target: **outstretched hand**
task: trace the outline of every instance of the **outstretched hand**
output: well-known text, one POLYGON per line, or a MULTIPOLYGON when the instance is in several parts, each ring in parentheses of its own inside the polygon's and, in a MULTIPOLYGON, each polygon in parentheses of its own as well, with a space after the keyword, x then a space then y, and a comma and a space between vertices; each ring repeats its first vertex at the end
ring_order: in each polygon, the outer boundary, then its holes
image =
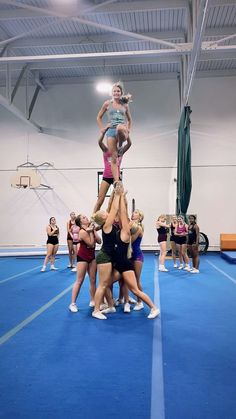
POLYGON ((122 194, 124 190, 123 185, 121 181, 116 181, 114 184, 114 188, 115 194, 121 195, 122 194))

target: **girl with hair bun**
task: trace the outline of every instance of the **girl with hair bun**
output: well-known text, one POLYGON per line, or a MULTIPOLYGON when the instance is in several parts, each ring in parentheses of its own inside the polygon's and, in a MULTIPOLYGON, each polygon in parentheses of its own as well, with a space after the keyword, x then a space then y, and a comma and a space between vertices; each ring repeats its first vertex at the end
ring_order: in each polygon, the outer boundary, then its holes
POLYGON ((122 154, 122 146, 123 142, 127 141, 131 127, 132 121, 128 103, 131 101, 131 95, 123 95, 123 88, 120 82, 113 84, 112 91, 112 99, 104 102, 97 116, 97 122, 99 127, 102 134, 106 131, 108 151, 111 153, 111 168, 114 181, 119 181, 119 172, 117 164, 118 150, 119 147, 119 154, 122 154), (109 128, 105 127, 103 123, 103 117, 107 112, 109 128))

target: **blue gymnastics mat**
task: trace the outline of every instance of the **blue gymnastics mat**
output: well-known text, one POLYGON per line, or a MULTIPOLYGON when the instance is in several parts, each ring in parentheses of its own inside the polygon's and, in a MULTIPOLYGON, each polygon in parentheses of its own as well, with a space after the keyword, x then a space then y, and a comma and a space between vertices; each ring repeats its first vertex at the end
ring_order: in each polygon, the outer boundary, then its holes
POLYGON ((223 251, 225 252, 221 252, 221 257, 231 263, 236 263, 236 251, 223 251))

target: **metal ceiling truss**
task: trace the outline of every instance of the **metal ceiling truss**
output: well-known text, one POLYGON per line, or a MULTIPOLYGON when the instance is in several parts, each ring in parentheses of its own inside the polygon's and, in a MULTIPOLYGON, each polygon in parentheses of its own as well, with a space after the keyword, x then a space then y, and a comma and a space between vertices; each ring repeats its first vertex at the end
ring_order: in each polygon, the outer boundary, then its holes
MULTIPOLYGON (((208 12, 212 7, 235 5, 235 0, 153 0, 126 2, 118 2, 114 0, 108 0, 98 4, 93 0, 87 0, 79 4, 79 10, 56 10, 33 6, 19 1, 7 0, 0 0, 0 5, 5 4, 14 8, 1 10, 0 23, 0 73, 6 72, 6 98, 0 96, 0 103, 18 116, 18 112, 14 108, 12 102, 25 72, 30 71, 33 77, 36 88, 25 120, 40 131, 38 125, 34 123, 30 119, 39 91, 46 90, 45 84, 53 83, 52 78, 40 78, 40 72, 56 69, 72 69, 101 68, 101 74, 106 66, 107 73, 116 65, 126 67, 133 66, 177 63, 181 107, 188 103, 198 63, 205 60, 236 60, 236 29, 232 26, 219 28, 211 27, 205 29, 208 12), (123 13, 167 11, 172 9, 184 12, 187 20, 187 28, 172 30, 145 32, 132 32, 114 26, 94 21, 94 16, 111 13, 119 15, 123 13), (88 35, 52 36, 47 36, 47 29, 65 22, 72 22, 92 29, 88 35), (1 22, 7 22, 16 19, 29 20, 35 17, 35 26, 9 37, 1 27, 1 22), (70 53, 54 53, 54 48, 80 47, 89 50, 90 46, 102 52, 70 53), (11 72, 16 71, 20 73, 11 94, 11 72), (28 47, 31 52, 33 48, 42 48, 42 54, 24 55, 28 47), (44 18, 45 23, 40 25, 37 21, 38 18, 44 18), (36 35, 41 32, 45 29, 46 37, 36 35), (43 53, 46 47, 50 48, 50 54, 43 53), (124 50, 123 42, 132 50, 124 50), (116 44, 116 50, 113 50, 112 42, 116 44), (137 49, 131 48, 136 41, 137 49), (204 41, 203 37, 210 39, 204 41)), ((83 81, 89 81, 91 77, 88 71, 88 76, 80 75, 77 79, 83 81)), ((138 78, 137 74, 128 76, 124 75, 123 79, 129 78, 133 80, 138 78)), ((227 74, 236 74, 233 70, 227 74)), ((164 76, 156 74, 156 78, 164 76)), ((155 78, 152 73, 149 78, 155 78)), ((60 81, 55 76, 54 81, 60 81)))

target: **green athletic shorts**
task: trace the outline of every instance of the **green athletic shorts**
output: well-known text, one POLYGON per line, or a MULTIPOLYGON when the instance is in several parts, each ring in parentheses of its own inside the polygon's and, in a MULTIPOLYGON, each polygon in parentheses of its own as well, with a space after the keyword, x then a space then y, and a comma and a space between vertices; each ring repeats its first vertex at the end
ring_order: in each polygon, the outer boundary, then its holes
POLYGON ((107 254, 102 248, 98 253, 96 257, 96 260, 97 264, 101 264, 110 263, 112 262, 112 258, 108 255, 107 254))

